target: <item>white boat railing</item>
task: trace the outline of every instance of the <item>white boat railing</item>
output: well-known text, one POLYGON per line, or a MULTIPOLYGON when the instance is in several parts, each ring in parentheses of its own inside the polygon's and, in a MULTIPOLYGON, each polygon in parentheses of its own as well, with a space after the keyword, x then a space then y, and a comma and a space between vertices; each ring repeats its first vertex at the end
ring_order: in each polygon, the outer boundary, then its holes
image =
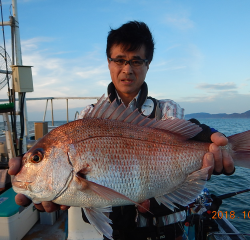
MULTIPOLYGON (((43 97, 39 98, 26 98, 26 101, 33 101, 42 100, 46 100, 46 104, 44 112, 43 121, 44 123, 47 111, 48 102, 51 101, 51 112, 52 126, 54 126, 54 118, 53 101, 56 100, 66 100, 66 110, 67 110, 66 114, 67 120, 67 124, 69 121, 69 110, 68 101, 71 100, 87 100, 94 99, 98 101, 100 97, 43 97)), ((0 99, 0 102, 9 102, 9 100, 7 99, 0 99)), ((19 115, 18 111, 16 114, 19 115)), ((76 112, 75 117, 76 119, 76 116, 77 112, 76 112)), ((18 99, 15 100, 18 101, 18 99)), ((79 115, 79 112, 78 113, 79 115)))

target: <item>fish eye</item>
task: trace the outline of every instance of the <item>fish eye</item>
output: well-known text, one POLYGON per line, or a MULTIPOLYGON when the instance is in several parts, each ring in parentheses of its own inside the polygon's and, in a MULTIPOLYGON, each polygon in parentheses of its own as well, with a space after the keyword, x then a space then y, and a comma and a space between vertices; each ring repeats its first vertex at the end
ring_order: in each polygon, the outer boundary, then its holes
POLYGON ((36 149, 35 151, 31 156, 31 162, 36 163, 38 163, 42 161, 44 156, 43 153, 44 152, 40 149, 36 149))

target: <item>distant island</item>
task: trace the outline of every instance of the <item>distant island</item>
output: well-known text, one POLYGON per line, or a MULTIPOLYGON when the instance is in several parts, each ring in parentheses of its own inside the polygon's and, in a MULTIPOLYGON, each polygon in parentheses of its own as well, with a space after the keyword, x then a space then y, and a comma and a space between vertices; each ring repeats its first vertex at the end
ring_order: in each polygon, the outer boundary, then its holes
POLYGON ((230 114, 222 113, 217 114, 203 113, 204 112, 198 113, 186 114, 185 117, 186 119, 195 118, 250 118, 250 110, 247 111, 243 113, 234 113, 230 114))

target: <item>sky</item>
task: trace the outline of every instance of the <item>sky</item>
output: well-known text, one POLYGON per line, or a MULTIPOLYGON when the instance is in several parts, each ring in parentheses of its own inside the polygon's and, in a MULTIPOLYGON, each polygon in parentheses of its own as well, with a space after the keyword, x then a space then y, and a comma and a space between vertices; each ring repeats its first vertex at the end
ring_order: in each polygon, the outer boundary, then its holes
MULTIPOLYGON (((146 79, 149 90, 149 95, 158 99, 172 99, 185 109, 185 114, 202 112, 215 113, 241 113, 250 110, 250 27, 249 0, 212 0, 208 1, 192 0, 136 0, 73 0, 69 1, 61 0, 20 0, 17 4, 23 60, 23 64, 32 66, 34 92, 27 94, 27 98, 40 97, 99 97, 106 92, 107 85, 111 81, 105 52, 107 35, 111 28, 116 29, 126 22, 135 20, 145 22, 149 27, 154 37, 155 43, 155 52, 146 79)), ((27 101, 28 114, 29 120, 42 120, 46 101, 27 101)), ((54 100, 55 120, 61 120, 66 119, 66 100, 54 100)), ((94 100, 69 100, 69 107, 74 108, 70 113, 70 119, 74 119, 75 110, 79 111, 94 100)), ((3 0, 3 20, 8 22, 11 0, 3 0)), ((5 27, 7 50, 10 56, 10 27, 5 27)), ((0 89, 0 99, 7 98, 7 88, 0 89)), ((47 120, 50 120, 50 106, 48 106, 47 120)), ((3 46, 3 38, 1 34, 0 39, 0 46, 3 46)))

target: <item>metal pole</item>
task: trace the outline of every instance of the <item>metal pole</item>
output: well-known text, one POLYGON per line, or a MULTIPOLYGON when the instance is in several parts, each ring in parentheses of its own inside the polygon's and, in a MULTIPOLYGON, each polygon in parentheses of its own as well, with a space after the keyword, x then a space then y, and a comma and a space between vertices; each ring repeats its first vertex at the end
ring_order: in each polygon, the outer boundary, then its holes
POLYGON ((68 114, 68 99, 66 99, 67 112, 67 122, 68 124, 69 120, 68 117, 69 119, 68 114))
POLYGON ((12 23, 9 21, 4 21, 2 25, 2 22, 0 22, 0 26, 11 26, 12 23))
MULTIPOLYGON (((24 143, 26 147, 26 142, 27 138, 26 140, 25 135, 28 139, 29 137, 29 133, 27 124, 28 122, 27 106, 26 101, 25 100, 24 103, 24 121, 25 125, 24 123, 25 131, 24 135, 25 141, 24 139, 25 143, 24 143)), ((25 151, 27 150, 26 148, 25 151)))
POLYGON ((16 65, 22 65, 22 56, 21 49, 20 38, 19 25, 17 9, 17 2, 16 0, 12 0, 13 18, 14 16, 15 24, 15 42, 16 58, 16 65))
POLYGON ((9 73, 7 74, 12 74, 12 71, 0 70, 0 73, 6 74, 9 73))
POLYGON ((8 157, 11 158, 15 157, 15 154, 14 147, 11 135, 10 125, 8 115, 7 113, 3 113, 3 117, 5 132, 6 138, 6 142, 8 154, 8 157))
MULTIPOLYGON (((14 20, 15 44, 16 61, 16 65, 22 65, 22 60, 21 45, 19 28, 19 24, 17 6, 17 0, 12 0, 12 7, 14 20)), ((26 128, 23 138, 23 152, 26 152, 27 149, 26 140, 28 136, 27 133, 28 126, 27 128, 28 122, 27 110, 26 105, 26 99, 24 99, 24 120, 25 130, 26 128)), ((19 93, 19 101, 21 98, 21 93, 19 93)), ((20 100, 19 102, 19 109, 20 107, 20 100)))
POLYGON ((51 108, 52 122, 52 126, 54 126, 54 122, 53 113, 53 99, 51 99, 51 108))
POLYGON ((48 100, 47 98, 45 109, 43 120, 43 122, 45 122, 46 112, 47 110, 48 100))

